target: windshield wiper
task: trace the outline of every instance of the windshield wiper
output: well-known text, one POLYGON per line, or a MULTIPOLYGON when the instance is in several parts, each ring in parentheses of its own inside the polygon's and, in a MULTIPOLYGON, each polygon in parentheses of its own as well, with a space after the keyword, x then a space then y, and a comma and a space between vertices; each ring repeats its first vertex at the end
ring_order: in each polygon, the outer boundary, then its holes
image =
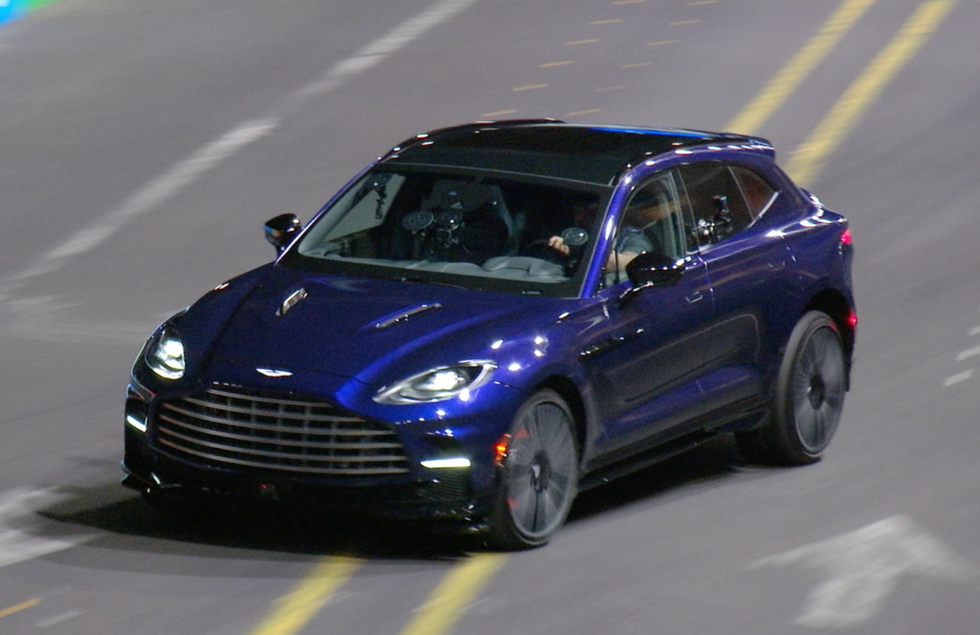
POLYGON ((391 277, 391 279, 403 282, 407 282, 425 284, 429 284, 441 286, 446 286, 465 290, 469 288, 459 284, 429 278, 421 276, 414 276, 402 275, 404 276, 391 277))

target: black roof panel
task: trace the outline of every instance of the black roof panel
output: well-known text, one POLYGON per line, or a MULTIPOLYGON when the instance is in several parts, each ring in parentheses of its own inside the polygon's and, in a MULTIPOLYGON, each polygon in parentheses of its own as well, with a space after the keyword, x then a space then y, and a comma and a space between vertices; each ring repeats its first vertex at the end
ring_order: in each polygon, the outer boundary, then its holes
POLYGON ((595 126, 543 120, 479 123, 438 130, 414 137, 392 150, 384 160, 417 164, 454 166, 516 172, 609 185, 616 180, 626 166, 678 148, 721 142, 745 141, 743 136, 689 130, 595 126))

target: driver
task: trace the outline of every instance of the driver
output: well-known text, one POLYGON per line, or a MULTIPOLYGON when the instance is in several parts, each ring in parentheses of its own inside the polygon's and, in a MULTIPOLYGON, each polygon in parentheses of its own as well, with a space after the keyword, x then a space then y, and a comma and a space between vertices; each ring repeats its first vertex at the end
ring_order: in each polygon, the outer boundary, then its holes
MULTIPOLYGON (((634 204, 625 213, 623 223, 616 239, 614 249, 610 251, 604 267, 608 270, 624 270, 627 264, 638 255, 651 250, 653 246, 651 240, 647 237, 642 228, 660 219, 654 216, 661 211, 647 204, 634 204)), ((561 235, 554 235, 548 241, 547 245, 560 254, 567 257, 571 255, 577 246, 568 244, 561 235)))
MULTIPOLYGON (((661 221, 669 217, 672 212, 668 192, 664 185, 658 180, 642 189, 634 196, 624 214, 614 245, 607 258, 605 265, 605 270, 622 270, 638 255, 654 249, 654 244, 646 230, 661 221)), ((571 253, 571 249, 560 236, 553 236, 547 244, 558 252, 567 255, 571 253)))

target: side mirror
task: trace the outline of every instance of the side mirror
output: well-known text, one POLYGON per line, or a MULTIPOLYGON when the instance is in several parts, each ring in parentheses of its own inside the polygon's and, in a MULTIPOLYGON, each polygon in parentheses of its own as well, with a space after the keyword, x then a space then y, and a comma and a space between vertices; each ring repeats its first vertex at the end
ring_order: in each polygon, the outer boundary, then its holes
POLYGON ((286 213, 275 217, 266 222, 264 226, 266 240, 276 247, 278 253, 282 253, 298 231, 302 228, 302 223, 296 215, 291 213, 286 213))
POLYGON ((638 255, 626 265, 626 272, 632 286, 620 296, 619 303, 621 309, 628 304, 640 293, 644 290, 651 287, 670 286, 677 283, 682 277, 685 267, 683 260, 674 260, 660 253, 654 252, 647 252, 638 255))
POLYGON ((655 252, 647 252, 638 255, 626 265, 626 273, 633 287, 651 286, 669 286, 675 284, 681 279, 684 269, 684 260, 679 261, 672 259, 661 253, 655 252))

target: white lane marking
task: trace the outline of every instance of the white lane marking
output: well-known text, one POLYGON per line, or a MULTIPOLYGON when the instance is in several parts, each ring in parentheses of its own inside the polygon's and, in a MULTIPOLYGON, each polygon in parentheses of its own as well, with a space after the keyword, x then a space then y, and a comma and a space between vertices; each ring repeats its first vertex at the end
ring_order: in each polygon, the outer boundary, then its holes
POLYGON ((120 205, 88 227, 81 230, 67 241, 46 254, 30 268, 7 278, 6 282, 16 282, 60 269, 72 258, 92 250, 110 238, 127 222, 146 214, 194 181, 202 174, 234 154, 240 149, 267 134, 277 126, 278 122, 272 119, 245 123, 206 146, 130 197, 120 205))
POLYGON ((956 360, 958 361, 962 361, 975 356, 980 355, 980 346, 962 351, 958 354, 956 360))
POLYGON ((137 345, 143 342, 154 327, 165 319, 166 315, 143 322, 80 318, 73 310, 77 303, 67 303, 50 296, 8 299, 0 304, 0 334, 16 337, 20 339, 36 341, 76 343, 95 343, 137 345))
POLYGON ((764 558, 752 564, 750 568, 797 565, 822 571, 826 578, 810 593, 804 613, 796 620, 797 624, 817 628, 845 628, 862 624, 878 614, 903 575, 923 575, 938 579, 967 582, 975 579, 979 573, 976 568, 961 561, 935 538, 920 530, 908 516, 897 515, 846 534, 781 554, 764 558))
POLYGON ((84 614, 84 612, 79 610, 72 610, 41 621, 36 624, 36 628, 48 628, 65 622, 80 616, 84 614))
POLYGON ((962 382, 970 380, 974 375, 974 369, 969 369, 965 371, 949 377, 943 383, 944 387, 949 387, 962 382))
POLYGON ((68 497, 53 488, 34 490, 23 488, 17 488, 0 494, 0 568, 13 564, 70 548, 93 539, 95 535, 79 535, 54 537, 46 536, 56 526, 55 522, 37 514, 39 510, 57 504, 68 497))
POLYGON ((385 35, 361 48, 350 57, 336 64, 317 80, 293 93, 289 107, 294 108, 304 99, 331 91, 336 88, 348 79, 373 67, 390 55, 423 35, 431 29, 455 16, 477 2, 479 0, 441 0, 395 28, 385 35))
MULTIPOLYGON (((975 373, 974 369, 968 369, 964 371, 946 378, 943 383, 943 387, 949 387, 972 379, 975 373)), ((980 346, 966 349, 957 354, 956 361, 960 362, 980 355, 980 346)), ((976 326, 970 330, 968 334, 972 337, 980 335, 980 326, 976 326)))
POLYGON ((380 55, 393 53, 413 41, 419 38, 432 28, 450 19, 470 6, 475 4, 477 0, 443 0, 431 6, 426 10, 403 23, 381 38, 361 50, 360 55, 380 55))
POLYGON ((420 37, 432 28, 460 13, 479 0, 442 0, 398 26, 384 36, 368 44, 352 56, 332 66, 322 78, 293 93, 276 115, 242 124, 178 164, 127 199, 122 204, 38 259, 24 270, 4 279, 0 298, 10 294, 14 289, 28 279, 62 269, 74 258, 90 251, 102 244, 120 230, 124 224, 148 213, 182 190, 205 173, 250 144, 263 137, 280 125, 285 113, 298 105, 303 99, 333 90, 352 77, 369 69, 394 52, 420 37))

